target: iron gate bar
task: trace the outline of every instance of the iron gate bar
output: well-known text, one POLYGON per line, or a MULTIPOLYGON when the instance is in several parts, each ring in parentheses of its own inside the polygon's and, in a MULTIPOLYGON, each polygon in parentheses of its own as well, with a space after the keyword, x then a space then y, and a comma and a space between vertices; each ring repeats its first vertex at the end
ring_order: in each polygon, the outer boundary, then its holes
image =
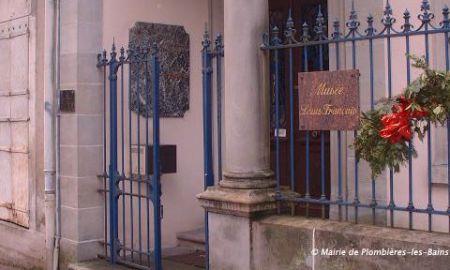
MULTIPOLYGON (((442 23, 443 27, 450 28, 450 20, 449 15, 450 13, 448 7, 444 7, 443 11, 444 19, 442 23)), ((449 46, 448 42, 445 42, 445 54, 446 66, 446 70, 448 73, 450 69, 449 50, 449 46)), ((448 207, 447 212, 449 212, 450 213, 450 166, 448 166, 447 169, 447 177, 448 175, 447 184, 449 185, 448 194, 448 207)), ((450 117, 447 121, 447 141, 450 142, 450 117)), ((447 146, 447 159, 450 163, 450 143, 448 143, 447 146)), ((445 40, 449 40, 449 35, 447 31, 444 36, 445 40)), ((449 216, 449 232, 450 230, 450 215, 449 216)))
POLYGON ((161 221, 162 217, 160 200, 161 196, 160 169, 160 156, 159 152, 160 144, 160 130, 159 107, 159 75, 160 73, 158 48, 156 43, 153 43, 152 50, 152 65, 153 85, 152 92, 153 96, 152 100, 153 104, 153 145, 154 143, 153 152, 153 190, 152 190, 154 210, 155 234, 154 259, 155 257, 155 269, 159 270, 162 269, 161 258, 161 221))
MULTIPOLYGON (((204 37, 202 43, 202 70, 203 110, 203 146, 204 154, 203 152, 204 164, 204 191, 210 186, 214 186, 213 166, 212 125, 211 86, 211 79, 212 67, 211 60, 212 56, 211 52, 209 36, 208 32, 205 29, 204 37)), ((205 238, 206 266, 209 270, 209 223, 208 212, 204 210, 205 238)))
MULTIPOLYGON (((130 196, 130 233, 130 241, 133 246, 134 240, 134 219, 133 217, 134 213, 133 202, 133 198, 134 197, 130 196)), ((132 153, 132 122, 133 118, 132 117, 132 112, 129 108, 128 122, 129 136, 129 153, 132 153)), ((132 74, 131 71, 133 63, 131 62, 129 63, 128 76, 129 80, 128 81, 128 97, 129 103, 131 100, 131 87, 132 89, 131 79, 130 79, 132 74)), ((133 174, 133 161, 130 154, 129 162, 130 170, 130 180, 134 179, 133 174)), ((131 194, 133 194, 133 181, 129 181, 129 189, 131 194)), ((129 48, 128 53, 128 57, 133 57, 133 50, 129 48)), ((134 261, 134 253, 132 249, 130 254, 131 258, 131 261, 134 261)), ((137 179, 138 181, 141 179, 137 179)), ((136 116, 139 117, 139 115, 136 116)))
MULTIPOLYGON (((203 136, 204 170, 204 189, 214 185, 215 180, 214 173, 214 166, 213 123, 212 119, 213 109, 212 98, 213 94, 212 87, 213 59, 216 60, 216 89, 217 101, 216 108, 217 148, 217 155, 216 155, 218 171, 218 181, 222 181, 222 113, 223 109, 222 102, 222 59, 224 56, 224 48, 222 35, 218 34, 214 42, 215 47, 212 50, 209 35, 206 27, 203 37, 202 46, 202 85, 203 97, 202 101, 203 105, 203 136)), ((205 241, 206 263, 206 269, 209 269, 209 244, 208 213, 205 209, 204 221, 205 227, 205 241)))
MULTIPOLYGON (((122 206, 123 211, 122 218, 122 230, 123 246, 126 246, 126 235, 125 230, 126 232, 125 213, 125 197, 123 194, 125 191, 125 183, 124 178, 126 177, 125 172, 125 154, 124 147, 125 149, 124 122, 124 83, 122 79, 120 83, 120 89, 121 103, 120 107, 121 113, 121 166, 122 172, 120 176, 120 180, 122 183, 122 190, 119 195, 122 195, 122 206)), ((121 46, 119 61, 122 62, 125 60, 124 52, 124 48, 121 46)), ((121 78, 125 78, 124 77, 124 65, 121 65, 120 68, 121 78)), ((126 256, 126 251, 122 248, 122 256, 126 256)))
MULTIPOLYGON (((407 208, 409 211, 408 219, 409 217, 409 229, 413 229, 413 219, 412 210, 414 209, 413 196, 413 173, 412 168, 413 164, 412 157, 412 151, 413 147, 412 142, 408 142, 408 156, 409 154, 408 163, 408 174, 409 178, 408 183, 408 204, 407 208)), ((410 36, 406 34, 405 39, 406 52, 407 78, 407 84, 409 85, 411 82, 411 75, 410 58, 407 56, 410 55, 410 36)), ((403 13, 405 22, 403 27, 405 32, 408 33, 411 31, 412 26, 410 23, 410 14, 408 10, 403 13)), ((444 33, 448 35, 448 32, 444 33)))
MULTIPOLYGON (((113 264, 125 264, 140 269, 161 269, 161 222, 162 216, 160 176, 160 154, 159 149, 160 145, 159 110, 159 78, 160 74, 159 61, 159 53, 156 42, 149 47, 133 47, 129 45, 126 57, 124 48, 120 48, 120 55, 118 59, 114 42, 108 61, 105 50, 98 58, 98 67, 103 68, 104 76, 104 119, 103 128, 106 135, 106 67, 109 67, 108 79, 110 88, 109 97, 109 154, 104 150, 104 169, 109 161, 108 173, 104 172, 102 176, 104 180, 104 189, 98 190, 107 194, 109 199, 105 201, 106 214, 105 219, 105 253, 104 257, 109 259, 113 264), (151 102, 153 119, 152 125, 153 129, 153 176, 148 173, 141 175, 141 163, 139 153, 137 157, 137 174, 133 174, 132 141, 132 117, 131 108, 129 108, 128 123, 129 133, 129 155, 130 175, 125 174, 125 110, 124 99, 125 95, 124 74, 124 66, 128 65, 129 70, 128 75, 128 100, 130 104, 132 99, 131 69, 134 68, 138 71, 136 83, 136 94, 140 95, 141 86, 139 84, 139 70, 144 69, 144 89, 146 106, 150 105, 148 69, 149 61, 151 66, 152 98, 151 102), (139 246, 137 250, 134 246, 134 229, 133 198, 137 198, 139 211, 138 216, 138 237, 139 246), (127 246, 126 222, 127 212, 125 195, 130 197, 130 208, 131 240, 130 246, 127 246), (118 94, 120 94, 120 122, 121 126, 120 135, 121 151, 120 156, 121 172, 119 172, 118 151, 119 134, 118 127, 118 94), (153 206, 153 250, 151 250, 150 231, 150 201, 153 206), (142 222, 147 226, 147 245, 146 252, 143 251, 142 236, 142 222), (119 211, 121 211, 122 225, 122 239, 119 238, 119 211), (141 216, 142 204, 141 199, 145 199, 147 215, 141 216), (117 92, 118 75, 120 73, 120 93, 117 92), (133 192, 133 182, 138 184, 138 192, 133 192), (146 184, 147 190, 146 196, 142 191, 142 184, 146 184), (146 262, 149 266, 144 266, 143 255, 147 258, 146 262), (129 191, 127 191, 125 180, 129 182, 129 191), (121 195, 122 209, 118 207, 121 195), (135 255, 139 256, 139 262, 135 262, 135 255), (129 262, 128 255, 132 256, 129 262), (122 190, 119 188, 121 182, 122 190)), ((149 146, 149 121, 148 116, 145 121, 145 143, 149 146)), ((136 116, 137 130, 136 134, 139 147, 141 142, 140 133, 140 116, 136 116)), ((104 149, 108 146, 104 135, 104 149)), ((138 113, 142 111, 138 101, 138 113)))
MULTIPOLYGON (((430 5, 428 0, 423 0, 421 4, 421 13, 417 15, 421 25, 415 30, 410 22, 411 15, 407 9, 403 14, 404 21, 399 31, 394 27, 396 20, 393 16, 391 5, 387 0, 381 21, 383 25, 381 32, 377 32, 373 25, 375 19, 370 15, 367 19, 367 27, 363 34, 359 30, 360 23, 353 0, 349 18, 345 25, 347 30, 346 34, 341 34, 339 21, 333 21, 333 33, 327 38, 323 33, 322 13, 319 7, 315 25, 313 29, 314 37, 310 37, 308 24, 304 22, 298 41, 296 37, 296 32, 290 10, 288 16, 283 41, 280 37, 280 31, 277 26, 273 27, 271 34, 264 34, 261 49, 272 51, 275 63, 275 114, 276 130, 280 129, 280 111, 279 96, 281 75, 280 64, 281 60, 279 56, 280 52, 285 51, 289 56, 289 91, 291 91, 292 55, 292 49, 298 49, 303 50, 304 67, 303 71, 308 71, 308 48, 315 47, 319 48, 320 69, 323 70, 323 45, 335 45, 336 69, 340 69, 340 44, 351 43, 351 64, 353 68, 357 69, 357 42, 368 41, 369 45, 370 106, 373 110, 375 103, 375 89, 374 82, 375 78, 373 41, 378 40, 386 40, 387 54, 387 81, 388 97, 392 96, 393 77, 392 72, 392 38, 404 38, 405 42, 407 70, 406 74, 407 84, 411 82, 410 37, 420 36, 424 38, 426 59, 428 64, 430 54, 429 35, 444 34, 446 71, 450 68, 449 51, 449 36, 450 28, 449 9, 446 5, 442 10, 443 20, 437 25, 433 24, 435 16, 430 11, 430 5)), ((306 152, 305 161, 306 165, 305 194, 300 197, 287 197, 281 193, 280 180, 280 147, 277 135, 275 148, 276 169, 276 200, 300 203, 305 203, 307 207, 307 215, 309 203, 325 205, 337 205, 339 210, 339 220, 343 219, 341 207, 348 207, 353 206, 355 211, 355 222, 358 222, 358 208, 372 208, 372 222, 376 223, 376 210, 388 211, 390 215, 390 226, 395 227, 395 211, 409 212, 409 228, 414 230, 413 221, 413 213, 423 213, 428 215, 428 230, 433 231, 433 215, 443 215, 449 217, 449 233, 450 231, 450 163, 447 164, 448 178, 449 185, 448 190, 448 210, 435 210, 433 206, 432 182, 433 178, 432 172, 431 147, 432 141, 431 132, 427 132, 427 208, 415 208, 413 197, 413 175, 411 154, 408 163, 408 203, 406 207, 400 207, 396 205, 394 195, 394 172, 389 169, 389 198, 385 205, 377 201, 376 182, 374 178, 371 179, 371 203, 360 203, 359 186, 359 162, 355 158, 354 169, 354 199, 343 198, 342 181, 342 138, 341 131, 337 131, 337 167, 337 200, 324 199, 324 182, 323 175, 324 165, 323 154, 321 149, 321 192, 319 198, 313 198, 310 193, 309 144, 309 132, 306 132, 306 152)), ((294 149, 290 141, 290 152, 291 160, 290 177, 291 189, 294 190, 292 178, 296 178, 293 171, 292 156, 294 149)), ((450 162, 450 128, 447 124, 448 139, 447 144, 448 152, 447 156, 450 162)), ((412 143, 410 143, 408 152, 412 153, 412 143)), ((321 148, 323 150, 322 141, 323 131, 321 134, 321 148)), ((289 93, 291 105, 293 95, 289 93)), ((352 133, 357 137, 357 130, 352 133)), ((292 122, 292 110, 290 116, 292 122)))
POLYGON ((118 171, 117 164, 118 160, 117 156, 118 152, 117 147, 117 69, 119 68, 119 64, 116 58, 116 48, 113 42, 112 50, 110 55, 109 70, 110 96, 110 132, 109 175, 110 176, 109 183, 109 203, 110 207, 109 216, 110 246, 110 255, 112 263, 116 263, 117 257, 119 250, 120 243, 118 243, 118 208, 117 201, 118 193, 117 195, 118 183, 118 171))

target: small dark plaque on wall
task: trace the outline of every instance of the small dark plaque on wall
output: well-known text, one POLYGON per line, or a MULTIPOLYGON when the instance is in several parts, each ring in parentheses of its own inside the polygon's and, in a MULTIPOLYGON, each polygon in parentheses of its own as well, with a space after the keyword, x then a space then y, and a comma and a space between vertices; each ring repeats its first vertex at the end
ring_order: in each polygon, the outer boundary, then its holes
POLYGON ((75 91, 73 90, 61 90, 60 92, 59 90, 60 96, 60 111, 64 113, 74 113, 75 111, 75 91))
MULTIPOLYGON (((153 145, 145 145, 141 144, 140 146, 133 144, 131 150, 131 155, 133 167, 132 170, 133 173, 137 173, 139 172, 143 175, 153 174, 153 145)), ((162 174, 177 173, 177 149, 176 145, 160 145, 160 169, 162 174)))
POLYGON ((327 71, 299 73, 299 130, 354 130, 358 128, 360 116, 359 91, 359 70, 345 70, 343 71, 327 71))
MULTIPOLYGON (((159 87, 160 93, 160 117, 183 117, 185 113, 189 108, 190 61, 189 48, 190 50, 189 36, 183 26, 141 22, 137 22, 129 31, 129 38, 130 48, 137 50, 150 47, 155 41, 159 48, 160 70, 160 83, 159 87)), ((131 91, 130 106, 131 110, 145 117, 152 117, 152 102, 151 88, 152 83, 151 72, 151 63, 148 63, 147 70, 144 64, 139 65, 135 64, 130 66, 131 70, 131 75, 130 79, 131 87, 131 91)))
MULTIPOLYGON (((177 169, 176 145, 160 145, 160 153, 161 173, 165 174, 170 173, 176 173, 177 169)), ((147 167, 149 171, 147 171, 147 174, 153 174, 153 147, 154 146, 150 145, 147 148, 147 167)))

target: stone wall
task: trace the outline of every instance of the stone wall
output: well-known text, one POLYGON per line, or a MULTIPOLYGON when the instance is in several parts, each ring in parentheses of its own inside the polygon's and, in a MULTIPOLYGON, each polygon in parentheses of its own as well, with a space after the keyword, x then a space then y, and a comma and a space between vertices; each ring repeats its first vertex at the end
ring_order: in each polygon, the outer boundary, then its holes
POLYGON ((62 113, 61 120, 61 212, 62 227, 61 252, 60 259, 63 266, 68 262, 84 260, 95 258, 102 251, 100 242, 104 237, 104 209, 102 197, 98 190, 103 184, 96 176, 102 173, 103 152, 102 141, 103 93, 101 72, 96 68, 97 54, 102 48, 101 40, 102 36, 102 0, 61 0, 61 88, 65 90, 75 90, 75 113, 62 113))
POLYGON ((252 269, 264 270, 281 269, 285 270, 296 269, 353 269, 357 270, 374 269, 447 269, 450 262, 450 235, 443 233, 431 233, 419 231, 412 231, 365 225, 360 225, 323 220, 294 217, 273 216, 252 223, 252 269), (375 256, 366 255, 369 252, 383 252, 382 250, 392 252, 421 252, 425 255, 413 255, 399 256, 395 255, 375 256), (328 247, 328 251, 335 250, 341 253, 345 251, 346 255, 321 255, 328 247), (363 253, 364 248, 365 255, 348 255, 352 249, 363 253), (313 248, 318 249, 319 255, 313 257, 312 252, 313 248), (442 254, 440 255, 428 255, 429 250, 442 254))

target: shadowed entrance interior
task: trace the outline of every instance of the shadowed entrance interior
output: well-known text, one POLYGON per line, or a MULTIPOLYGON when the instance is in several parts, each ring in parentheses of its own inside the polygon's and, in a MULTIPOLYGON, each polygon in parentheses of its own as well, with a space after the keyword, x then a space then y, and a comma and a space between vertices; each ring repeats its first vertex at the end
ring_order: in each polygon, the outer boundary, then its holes
MULTIPOLYGON (((306 54, 304 48, 296 48, 292 50, 292 74, 289 74, 289 54, 286 49, 279 55, 280 59, 278 68, 282 71, 279 83, 281 89, 279 98, 280 112, 279 120, 280 124, 280 177, 282 185, 294 185, 294 190, 303 196, 307 194, 306 182, 309 177, 309 195, 314 198, 319 198, 324 195, 328 198, 330 197, 330 131, 308 131, 299 131, 298 72, 328 70, 328 46, 322 46, 322 57, 319 56, 319 46, 311 46, 306 48, 306 54), (321 176, 322 166, 324 166, 325 178, 325 195, 321 189, 321 176), (291 98, 289 83, 291 75, 293 80, 293 94, 291 98), (324 149, 325 163, 321 164, 321 144, 324 149), (293 104, 293 121, 291 125, 291 108, 293 104), (293 143, 289 140, 293 133, 293 143), (309 170, 306 169, 309 162, 309 170)), ((286 0, 269 0, 270 28, 279 27, 280 35, 284 35, 289 14, 294 18, 294 28, 300 33, 307 33, 312 36, 318 12, 322 12, 324 18, 327 18, 327 0, 302 0, 298 1, 286 0)), ((275 61, 272 53, 271 60, 271 167, 274 171, 276 167, 275 126, 275 61)), ((295 206, 295 214, 327 218, 329 208, 324 206, 311 204, 295 206)))

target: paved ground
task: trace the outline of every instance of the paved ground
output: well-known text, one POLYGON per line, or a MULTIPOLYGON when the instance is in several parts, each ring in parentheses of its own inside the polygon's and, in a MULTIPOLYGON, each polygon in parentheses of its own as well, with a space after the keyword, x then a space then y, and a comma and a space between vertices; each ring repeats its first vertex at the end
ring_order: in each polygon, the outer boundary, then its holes
MULTIPOLYGON (((122 266, 116 265, 114 265, 114 266, 103 260, 97 260, 99 261, 94 261, 85 263, 81 263, 76 265, 72 265, 68 268, 71 270, 130 270, 130 268, 122 266)), ((163 269, 166 270, 201 270, 204 268, 197 268, 199 267, 173 262, 174 261, 163 260, 163 269)))
MULTIPOLYGON (((163 250, 163 270, 201 270, 205 269, 204 266, 205 254, 203 251, 193 250, 188 248, 180 247, 163 250)), ((125 266, 117 265, 113 265, 109 264, 106 260, 97 260, 93 261, 69 265, 69 270, 125 270, 134 269, 125 266)))

